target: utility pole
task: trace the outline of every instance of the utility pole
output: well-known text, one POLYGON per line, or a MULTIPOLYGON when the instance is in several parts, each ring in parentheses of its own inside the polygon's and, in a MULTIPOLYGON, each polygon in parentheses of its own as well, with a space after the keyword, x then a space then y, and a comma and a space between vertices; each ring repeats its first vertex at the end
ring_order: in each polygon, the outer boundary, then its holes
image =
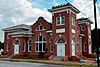
POLYGON ((97 59, 97 63, 98 67, 99 67, 99 49, 98 36, 98 31, 97 26, 97 22, 96 9, 96 1, 98 0, 93 0, 94 10, 94 17, 95 23, 95 27, 96 33, 95 31, 96 35, 96 49, 97 59))

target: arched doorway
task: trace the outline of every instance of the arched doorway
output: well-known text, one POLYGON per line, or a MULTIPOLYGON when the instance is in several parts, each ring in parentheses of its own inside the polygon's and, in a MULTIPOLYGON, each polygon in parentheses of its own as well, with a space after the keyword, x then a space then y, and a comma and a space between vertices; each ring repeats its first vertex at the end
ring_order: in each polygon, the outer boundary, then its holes
POLYGON ((57 45, 57 56, 65 56, 65 42, 61 37, 59 40, 58 38, 57 45))
POLYGON ((72 56, 75 56, 75 47, 76 43, 75 39, 72 39, 72 56))
POLYGON ((19 40, 15 40, 14 43, 14 54, 19 54, 19 47, 20 43, 19 40))

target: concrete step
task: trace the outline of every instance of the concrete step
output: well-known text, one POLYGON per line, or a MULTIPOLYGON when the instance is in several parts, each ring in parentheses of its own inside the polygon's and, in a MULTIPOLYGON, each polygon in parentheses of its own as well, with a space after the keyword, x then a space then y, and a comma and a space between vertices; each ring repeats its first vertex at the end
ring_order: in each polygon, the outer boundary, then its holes
POLYGON ((55 56, 55 58, 54 56, 52 60, 55 61, 62 61, 63 56, 55 56))

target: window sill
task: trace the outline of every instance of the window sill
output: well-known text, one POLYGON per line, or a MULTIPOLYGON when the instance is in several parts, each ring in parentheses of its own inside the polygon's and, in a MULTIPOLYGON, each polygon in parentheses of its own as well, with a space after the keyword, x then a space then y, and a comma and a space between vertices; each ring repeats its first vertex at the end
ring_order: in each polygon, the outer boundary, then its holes
POLYGON ((38 31, 45 31, 47 29, 42 29, 44 30, 35 30, 38 31))
POLYGON ((44 51, 34 51, 37 52, 46 52, 44 51))
POLYGON ((33 51, 29 51, 27 52, 31 52, 33 51))
POLYGON ((66 24, 56 24, 56 26, 64 25, 66 24))

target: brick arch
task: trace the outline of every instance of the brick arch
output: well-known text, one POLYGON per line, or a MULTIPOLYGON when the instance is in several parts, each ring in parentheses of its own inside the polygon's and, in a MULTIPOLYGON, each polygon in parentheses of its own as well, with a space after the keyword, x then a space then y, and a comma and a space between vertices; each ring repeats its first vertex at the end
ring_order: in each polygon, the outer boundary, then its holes
POLYGON ((20 45, 20 39, 16 38, 15 40, 14 38, 13 45, 14 45, 16 40, 18 40, 19 41, 19 45, 20 45))
POLYGON ((31 37, 30 39, 29 37, 28 42, 30 41, 33 42, 31 37))
POLYGON ((63 39, 65 42, 64 41, 65 45, 67 42, 66 38, 62 35, 58 35, 60 36, 57 36, 54 42, 55 42, 56 45, 59 39, 63 39))
POLYGON ((34 43, 38 38, 40 36, 42 36, 46 39, 44 40, 47 41, 47 39, 45 35, 41 33, 41 35, 40 34, 36 35, 35 40, 34 38, 34 43))
POLYGON ((75 38, 72 38, 72 42, 71 43, 75 42, 73 43, 76 44, 77 44, 76 41, 77 42, 75 38))

